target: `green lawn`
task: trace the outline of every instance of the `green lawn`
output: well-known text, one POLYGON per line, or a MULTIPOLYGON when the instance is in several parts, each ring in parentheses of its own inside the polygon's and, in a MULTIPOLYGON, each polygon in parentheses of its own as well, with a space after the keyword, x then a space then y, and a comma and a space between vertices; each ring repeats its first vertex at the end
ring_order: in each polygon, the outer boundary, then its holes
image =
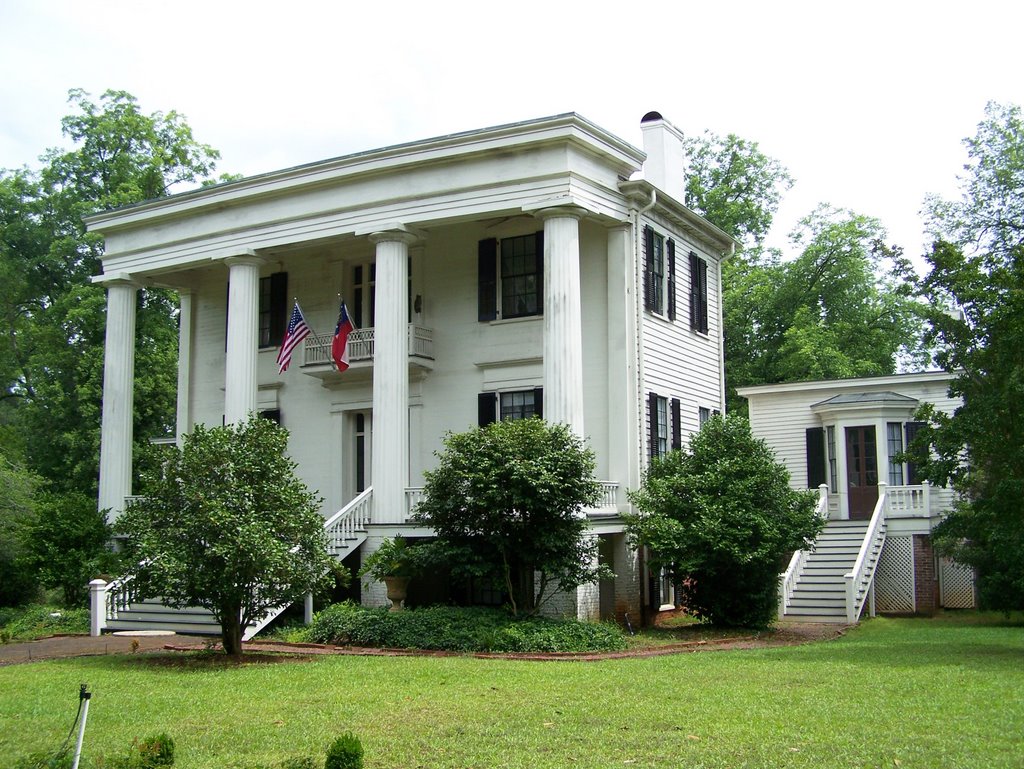
POLYGON ((12 666, 0 669, 0 767, 22 754, 59 745, 73 721, 79 683, 87 681, 94 694, 88 721, 85 768, 98 752, 121 753, 131 738, 166 731, 177 741, 177 767, 203 769, 269 764, 297 754, 320 755, 334 736, 350 728, 363 739, 367 769, 381 767, 799 767, 1024 767, 1024 626, 994 618, 975 620, 969 615, 961 619, 874 619, 835 641, 799 647, 691 654, 597 662, 530 662, 460 658, 320 658, 307 662, 186 669, 162 667, 143 657, 103 657, 12 666))

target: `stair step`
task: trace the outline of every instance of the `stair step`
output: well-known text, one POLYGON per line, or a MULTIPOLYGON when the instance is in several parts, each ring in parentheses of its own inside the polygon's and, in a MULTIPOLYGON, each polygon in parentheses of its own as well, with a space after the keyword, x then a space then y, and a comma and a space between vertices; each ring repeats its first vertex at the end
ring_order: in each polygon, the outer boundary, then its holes
POLYGON ((834 607, 824 606, 791 606, 785 611, 785 616, 825 616, 846 617, 846 605, 834 607))

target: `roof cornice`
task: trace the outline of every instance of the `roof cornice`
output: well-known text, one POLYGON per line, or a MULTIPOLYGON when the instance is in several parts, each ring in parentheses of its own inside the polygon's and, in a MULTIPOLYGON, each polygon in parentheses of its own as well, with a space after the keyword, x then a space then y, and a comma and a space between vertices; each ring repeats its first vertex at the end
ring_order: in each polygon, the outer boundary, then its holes
POLYGON ((299 189, 342 183, 347 179, 369 174, 394 172, 403 167, 470 157, 483 153, 505 151, 527 144, 571 143, 599 156, 612 165, 620 176, 627 176, 640 168, 645 157, 644 152, 577 114, 571 112, 548 117, 457 133, 365 151, 297 166, 185 192, 89 216, 84 220, 90 231, 107 232, 124 227, 138 226, 157 219, 190 215, 203 210, 215 210, 245 203, 259 197, 284 195, 299 189))
POLYGON ((957 374, 944 371, 930 371, 898 374, 876 377, 871 377, 793 382, 765 385, 736 387, 736 392, 743 397, 765 394, 834 389, 838 387, 857 387, 894 386, 914 382, 938 382, 952 380, 957 374))

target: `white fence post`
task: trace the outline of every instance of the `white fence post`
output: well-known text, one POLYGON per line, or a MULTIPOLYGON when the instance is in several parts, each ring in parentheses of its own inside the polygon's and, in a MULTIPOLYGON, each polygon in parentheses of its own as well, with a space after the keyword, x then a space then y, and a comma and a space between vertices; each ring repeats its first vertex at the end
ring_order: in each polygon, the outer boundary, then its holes
POLYGON ((304 598, 304 624, 307 625, 311 624, 313 615, 313 593, 307 593, 304 598))
POLYGON ((90 635, 94 637, 100 636, 106 624, 106 611, 107 583, 102 579, 94 579, 89 583, 90 597, 90 635))

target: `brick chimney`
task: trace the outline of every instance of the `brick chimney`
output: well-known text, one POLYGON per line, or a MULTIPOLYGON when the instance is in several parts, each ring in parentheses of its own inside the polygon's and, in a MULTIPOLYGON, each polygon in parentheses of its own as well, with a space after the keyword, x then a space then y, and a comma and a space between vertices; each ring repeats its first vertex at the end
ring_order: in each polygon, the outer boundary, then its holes
POLYGON ((641 122, 643 141, 643 148, 647 155, 643 168, 643 177, 654 185, 660 190, 681 203, 685 201, 685 154, 683 148, 683 134, 656 111, 645 114, 641 122))

